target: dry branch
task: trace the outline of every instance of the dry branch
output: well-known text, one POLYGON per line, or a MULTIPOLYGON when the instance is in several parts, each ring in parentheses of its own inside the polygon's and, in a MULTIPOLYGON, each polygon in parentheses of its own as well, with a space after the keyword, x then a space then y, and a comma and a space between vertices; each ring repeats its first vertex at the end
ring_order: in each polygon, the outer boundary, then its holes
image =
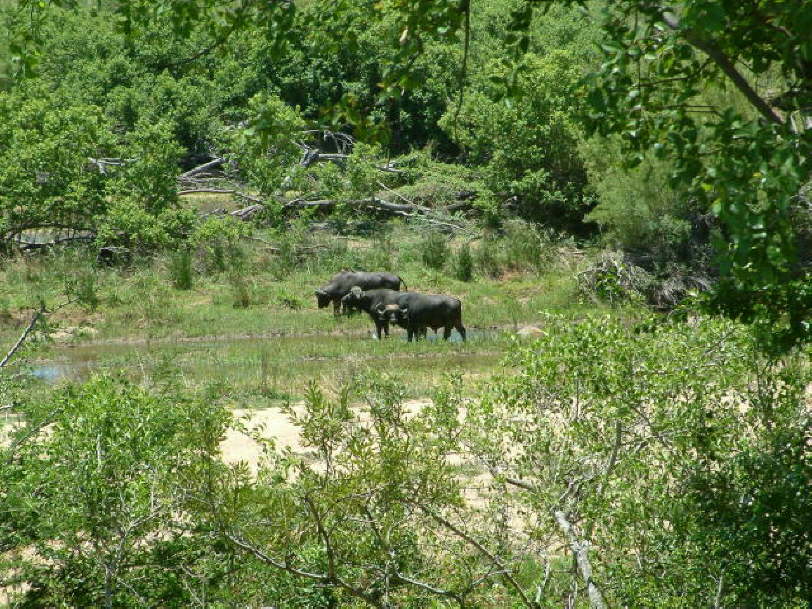
POLYGON ((193 189, 184 190, 177 192, 178 196, 182 196, 190 194, 206 193, 215 194, 236 194, 237 191, 230 189, 201 188, 193 189))
POLYGON ((131 162, 135 159, 107 158, 98 158, 88 157, 88 166, 97 168, 100 173, 106 175, 108 166, 116 167, 123 166, 129 162, 131 162))
POLYGON ((239 218, 240 220, 247 221, 253 218, 257 214, 264 210, 264 206, 260 204, 255 204, 230 212, 229 215, 233 217, 239 218))
POLYGON ((210 169, 221 165, 226 162, 225 158, 218 157, 213 160, 198 166, 184 173, 179 175, 177 179, 180 181, 193 177, 210 169))
POLYGON ((726 75, 754 108, 766 119, 774 124, 783 125, 784 121, 767 102, 759 95, 736 67, 733 61, 725 53, 715 41, 705 38, 695 30, 685 27, 674 14, 668 11, 663 11, 663 20, 670 29, 683 35, 688 43, 706 53, 726 75))
POLYGON ((96 239, 95 234, 91 234, 87 235, 77 235, 66 237, 56 238, 50 241, 42 242, 19 241, 18 245, 21 250, 26 251, 42 249, 65 243, 80 241, 91 242, 96 239))
POLYGON ((571 524, 566 517, 565 513, 559 510, 554 512, 555 519, 560 528, 567 538, 576 560, 577 567, 586 586, 588 596, 592 609, 608 609, 600 590, 592 579, 592 568, 589 560, 588 553, 589 542, 585 540, 579 540, 576 535, 571 524))
POLYGON ((44 306, 40 306, 42 307, 34 313, 31 320, 17 341, 0 363, 0 368, 5 367, 6 365, 23 344, 44 312, 44 306))
POLYGON ((510 569, 502 562, 500 558, 486 548, 473 537, 463 530, 432 510, 420 503, 414 502, 410 502, 428 516, 444 527, 448 529, 467 543, 471 545, 495 565, 508 583, 518 594, 523 604, 530 609, 535 609, 539 605, 529 599, 519 583, 515 580, 510 569))
POLYGON ((462 230, 462 226, 433 217, 433 209, 411 204, 402 204, 389 202, 375 197, 367 199, 348 200, 341 202, 329 199, 317 200, 309 200, 295 199, 284 204, 283 209, 315 207, 329 209, 341 203, 356 208, 366 208, 414 218, 419 217, 427 223, 448 228, 454 230, 462 230))

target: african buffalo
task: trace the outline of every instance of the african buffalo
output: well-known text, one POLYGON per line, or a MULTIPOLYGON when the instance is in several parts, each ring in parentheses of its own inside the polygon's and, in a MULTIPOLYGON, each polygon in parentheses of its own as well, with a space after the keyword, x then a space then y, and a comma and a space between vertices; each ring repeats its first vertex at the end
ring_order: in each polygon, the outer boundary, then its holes
POLYGON ((452 297, 441 295, 429 295, 407 292, 400 295, 396 300, 397 307, 386 305, 381 313, 389 322, 393 322, 406 328, 409 342, 415 338, 419 338, 421 334, 425 335, 425 330, 428 326, 436 332, 438 328, 443 327, 444 331, 443 337, 446 341, 450 336, 452 327, 457 329, 464 342, 466 338, 466 331, 462 323, 461 304, 460 300, 452 297))
POLYGON ((372 319, 375 323, 376 329, 376 336, 380 339, 382 329, 387 337, 389 334, 389 324, 388 320, 379 318, 376 312, 378 307, 397 303, 398 297, 405 293, 390 289, 378 289, 364 290, 359 286, 353 286, 348 294, 341 298, 341 305, 344 310, 354 310, 366 312, 372 319))
POLYGON ((353 286, 359 286, 362 290, 381 289, 399 290, 401 284, 406 288, 405 282, 399 277, 391 273, 379 272, 343 271, 333 276, 329 282, 324 286, 315 290, 315 294, 319 308, 324 308, 331 302, 333 303, 334 313, 338 315, 342 297, 348 294, 353 286))
MULTIPOLYGON (((388 326, 390 322, 408 330, 408 315, 403 312, 409 309, 401 309, 400 305, 396 304, 378 304, 375 310, 376 328, 379 324, 387 329, 388 336, 388 326)), ((426 338, 427 332, 427 326, 417 327, 417 338, 426 338)))
POLYGON ((407 329, 408 340, 421 335, 425 336, 425 329, 430 327, 436 332, 438 328, 443 327, 445 340, 449 338, 452 327, 456 328, 464 341, 466 336, 461 315, 461 302, 456 298, 438 295, 428 295, 411 292, 399 292, 391 290, 364 290, 355 285, 350 292, 342 300, 342 306, 367 312, 376 324, 376 334, 380 338, 381 328, 388 336, 388 327, 390 322, 396 323, 407 329), (398 305, 396 309, 387 305, 398 305))

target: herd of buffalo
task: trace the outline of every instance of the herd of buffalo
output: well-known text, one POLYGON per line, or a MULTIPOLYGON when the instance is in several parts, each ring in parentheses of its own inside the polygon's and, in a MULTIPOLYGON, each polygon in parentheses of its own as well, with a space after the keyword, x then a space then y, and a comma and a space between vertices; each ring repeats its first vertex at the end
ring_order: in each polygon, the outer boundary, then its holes
POLYGON ((342 271, 337 274, 324 286, 315 290, 319 309, 326 307, 332 302, 335 314, 362 311, 370 315, 375 323, 377 338, 381 339, 381 330, 388 336, 390 322, 406 329, 408 341, 425 336, 429 327, 436 332, 440 327, 444 328, 444 339, 448 339, 454 327, 465 341, 466 331, 462 323, 462 307, 459 299, 443 295, 431 295, 399 290, 401 286, 407 291, 406 283, 398 276, 383 272, 342 271))

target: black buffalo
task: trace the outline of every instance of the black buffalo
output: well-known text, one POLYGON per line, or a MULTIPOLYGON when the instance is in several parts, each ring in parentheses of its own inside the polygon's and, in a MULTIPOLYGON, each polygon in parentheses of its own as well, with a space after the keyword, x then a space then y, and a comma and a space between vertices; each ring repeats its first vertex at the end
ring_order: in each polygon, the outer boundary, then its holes
POLYGON ((462 323, 461 302, 456 298, 440 295, 428 295, 411 292, 399 292, 391 290, 364 290, 356 285, 342 300, 342 305, 346 308, 352 308, 367 312, 376 324, 376 334, 380 338, 382 328, 387 335, 389 323, 395 323, 407 329, 407 336, 410 341, 415 337, 425 336, 426 328, 431 328, 436 332, 440 327, 444 327, 444 338, 448 340, 452 328, 456 328, 464 341, 466 337, 465 329, 462 323))
POLYGON ((399 277, 391 273, 379 272, 343 271, 333 276, 329 282, 324 286, 315 290, 315 294, 319 308, 324 308, 332 301, 335 315, 339 313, 342 298, 348 294, 353 286, 359 286, 362 290, 382 289, 399 290, 401 284, 406 288, 405 282, 399 277))
POLYGON ((384 305, 384 309, 377 308, 380 315, 384 317, 391 323, 395 323, 406 328, 408 340, 411 341, 415 338, 419 338, 421 334, 425 335, 426 328, 431 328, 436 332, 440 327, 444 328, 443 338, 447 340, 450 336, 452 328, 456 328, 464 342, 466 338, 466 331, 462 323, 461 300, 443 295, 428 295, 409 292, 404 292, 392 303, 385 303, 398 307, 384 305))
POLYGON ((375 323, 376 329, 376 335, 380 340, 382 329, 387 337, 389 334, 389 321, 381 316, 377 313, 378 308, 393 304, 397 305, 398 297, 406 293, 390 289, 378 289, 364 290, 359 286, 353 286, 348 294, 341 298, 341 306, 345 311, 354 310, 366 312, 372 319, 375 323))
MULTIPOLYGON (((374 310, 375 316, 372 318, 376 320, 376 328, 380 326, 385 328, 388 336, 388 328, 390 323, 394 323, 408 331, 408 308, 404 309, 398 304, 378 304, 374 310)), ((427 326, 417 327, 417 338, 421 337, 426 338, 427 332, 427 326)))

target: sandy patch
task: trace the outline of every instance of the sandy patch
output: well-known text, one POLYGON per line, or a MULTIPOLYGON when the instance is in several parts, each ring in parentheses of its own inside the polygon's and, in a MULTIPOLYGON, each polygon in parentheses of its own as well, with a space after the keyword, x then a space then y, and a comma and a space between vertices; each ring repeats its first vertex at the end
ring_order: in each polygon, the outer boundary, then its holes
POLYGON ((262 445, 251 436, 253 432, 259 432, 262 437, 274 440, 278 448, 289 448, 297 453, 302 451, 300 440, 299 429, 289 420, 288 416, 275 407, 261 410, 236 409, 232 411, 235 417, 241 420, 247 429, 247 433, 229 428, 224 439, 219 445, 225 462, 231 464, 245 462, 253 473, 257 472, 259 463, 263 452, 262 445))
MULTIPOLYGON (((251 436, 253 432, 260 432, 261 437, 273 439, 278 449, 290 448, 294 453, 303 453, 304 449, 300 442, 300 429, 290 421, 287 415, 275 407, 261 410, 233 409, 233 414, 245 424, 246 432, 229 429, 220 446, 224 462, 231 464, 245 462, 252 473, 256 474, 263 452, 262 445, 251 436)), ((413 415, 423 408, 432 402, 428 399, 416 399, 404 402, 405 410, 413 415)), ((301 408, 302 402, 293 406, 297 413, 301 408)))

